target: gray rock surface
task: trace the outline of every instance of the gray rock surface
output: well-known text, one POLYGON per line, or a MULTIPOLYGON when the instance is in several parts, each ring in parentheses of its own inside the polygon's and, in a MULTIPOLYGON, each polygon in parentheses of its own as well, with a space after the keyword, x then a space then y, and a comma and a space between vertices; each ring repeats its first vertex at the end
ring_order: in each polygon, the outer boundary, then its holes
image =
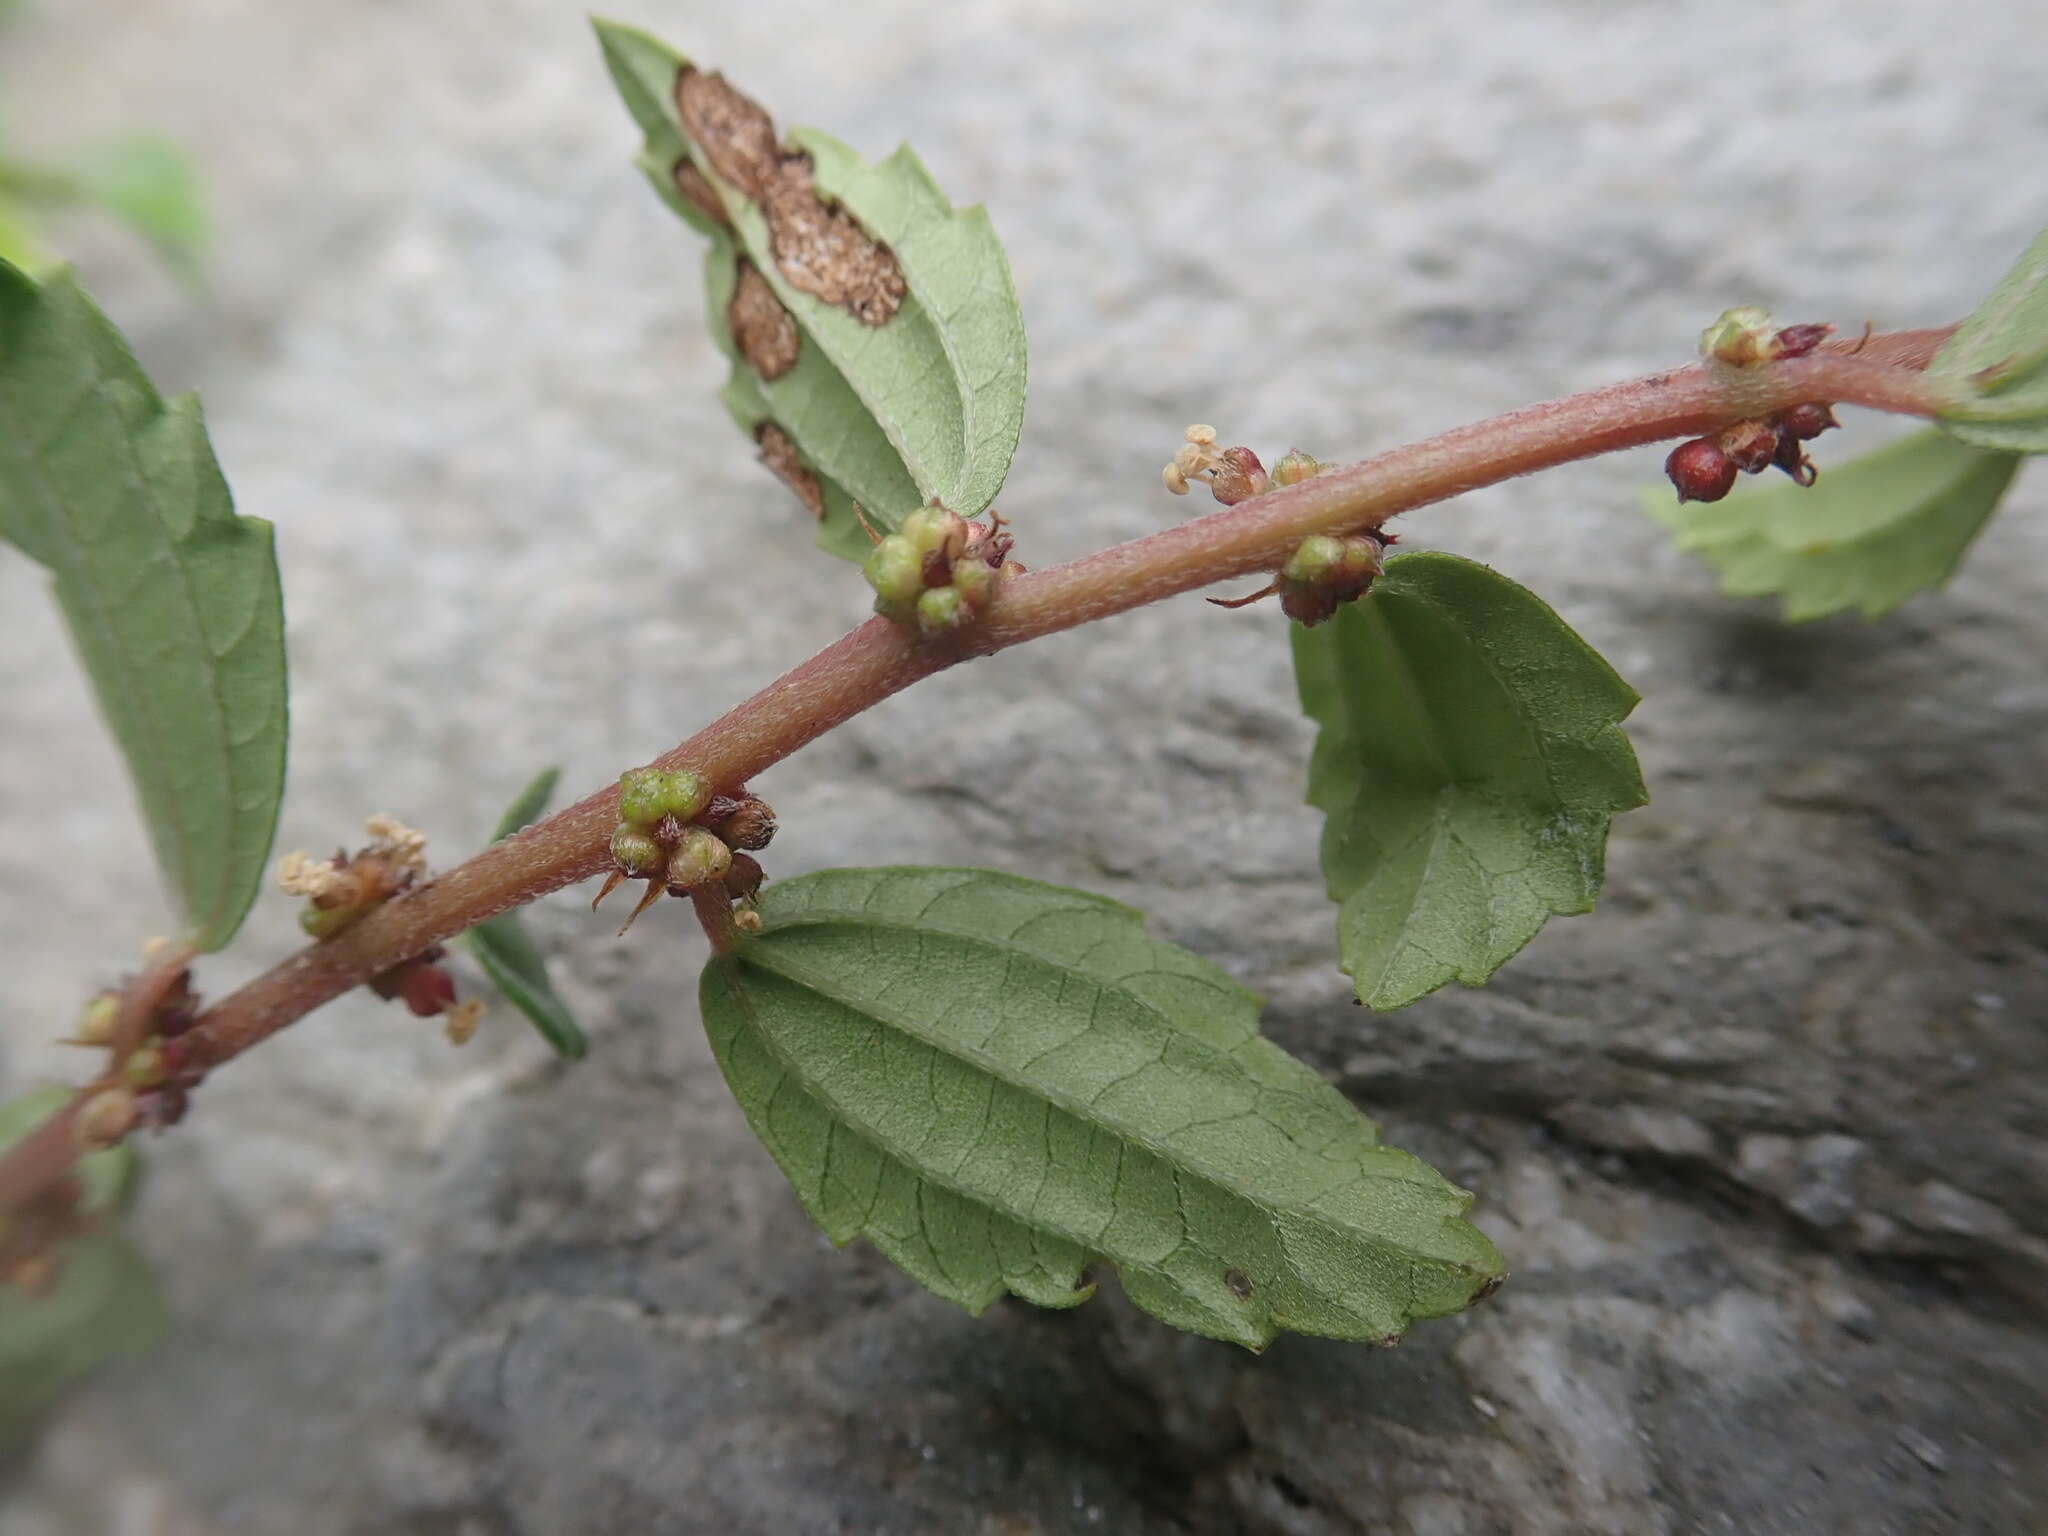
MULTIPOLYGON (((1385 1352, 1290 1339, 1259 1358, 1170 1334, 1112 1299, 1057 1316, 1005 1305, 976 1322, 811 1229, 726 1095, 695 1026, 696 939, 680 912, 657 912, 622 946, 567 893, 535 914, 597 1048, 562 1071, 503 1009, 467 1052, 362 997, 337 1003, 207 1085, 189 1124, 157 1144, 144 1228, 184 1319, 165 1351, 82 1392, 0 1495, 7 1535, 780 1532, 2019 1532, 2048 1528, 2048 821, 2042 814, 2044 483, 2025 479, 1952 588, 1883 623, 1780 628, 1760 606, 1725 602, 1634 508, 1648 452, 1495 489, 1411 518, 1410 538, 1493 560, 1552 599, 1646 696, 1632 725, 1656 803, 1619 821, 1601 912, 1552 927, 1485 992, 1453 991, 1384 1018, 1347 1006, 1300 791, 1306 747, 1276 616, 1175 601, 936 680, 855 722, 762 781, 784 817, 772 870, 879 861, 986 862, 1126 898, 1271 998, 1268 1026, 1465 1185, 1515 1273, 1492 1303, 1385 1352)), ((1033 340, 1032 414, 1004 503, 1040 565, 1186 516, 1155 479, 1186 422, 1338 457, 1671 361, 1726 303, 1883 327, 1948 320, 1985 289, 2039 225, 2042 17, 2031 5, 1470 3, 1400 6, 755 4, 638 6, 632 16, 872 154, 908 137, 960 200, 987 200, 1009 245, 1033 340)), ((540 763, 585 786, 647 757, 842 631, 863 605, 721 416, 690 241, 650 200, 578 9, 564 4, 63 0, 0 33, 0 83, 17 143, 50 149, 153 124, 199 151, 220 213, 211 299, 181 295, 119 233, 79 220, 65 245, 165 383, 200 388, 241 507, 278 522, 295 665, 293 771, 281 846, 329 847, 379 809, 426 827, 452 860, 540 763)), ((31 570, 0 560, 0 928, 9 942, 0 1031, 10 1081, 76 1069, 46 1040, 162 919, 131 813, 31 570)), ((287 948, 292 915, 274 899, 202 980, 219 991, 287 948)))

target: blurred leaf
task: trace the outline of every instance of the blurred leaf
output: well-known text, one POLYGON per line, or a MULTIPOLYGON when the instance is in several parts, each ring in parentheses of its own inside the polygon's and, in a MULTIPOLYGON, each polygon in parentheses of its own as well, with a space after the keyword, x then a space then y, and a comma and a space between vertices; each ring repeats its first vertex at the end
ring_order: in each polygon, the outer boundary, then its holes
MULTIPOLYGON (((64 1391, 106 1360, 143 1352, 160 1339, 168 1320, 158 1284, 148 1262, 127 1236, 109 1226, 68 1240, 53 1257, 58 1267, 47 1289, 37 1295, 0 1285, 0 1450, 25 1441, 64 1391)), ((125 1207, 135 1185, 138 1159, 126 1144, 81 1160, 77 1168, 84 1183, 83 1213, 111 1220, 125 1207)), ((67 1090, 45 1088, 0 1106, 0 1152, 5 1150, 71 1098, 67 1090)))
POLYGON ((1462 1216, 1471 1198, 1413 1157, 1382 1145, 1372 1123, 1317 1074, 1257 1034, 1257 999, 1194 954, 1145 937, 1140 913, 1098 897, 989 871, 957 869, 830 870, 776 883, 760 903, 764 928, 706 966, 700 990, 704 1021, 720 1066, 752 1125, 835 1244, 863 1235, 923 1286, 978 1313, 1007 1291, 1042 1306, 1073 1307, 1091 1295, 1090 1265, 1114 1262, 1134 1303, 1174 1326, 1258 1349, 1282 1330, 1390 1342, 1414 1319, 1456 1313, 1499 1283, 1499 1254, 1462 1216))
POLYGON ((210 235, 199 176, 190 158, 179 147, 154 137, 137 137, 110 144, 92 152, 79 165, 79 181, 89 196, 125 221, 145 238, 182 279, 195 286, 201 281, 203 259, 210 235))
MULTIPOLYGON (((465 936, 469 949, 495 985, 536 1027, 551 1047, 568 1059, 580 1059, 587 1053, 588 1040, 548 980, 545 959, 524 929, 516 910, 477 923, 465 936)), ((559 777, 559 769, 550 767, 535 777, 517 796, 503 816, 491 840, 499 842, 542 818, 559 777)))
POLYGON ((1932 361, 1929 373, 1954 380, 1969 391, 1966 402, 1941 413, 1940 425, 1956 437, 1982 447, 2032 453, 2048 452, 2048 230, 2041 232, 1982 305, 1966 318, 1932 361))
POLYGON ((1327 814, 1320 855, 1330 895, 1338 904, 1339 956, 1363 1003, 1382 1010, 1404 1006, 1451 980, 1477 986, 1534 937, 1551 915, 1590 911, 1601 885, 1610 817, 1647 800, 1632 748, 1618 726, 1638 700, 1632 689, 1539 598, 1485 566, 1442 553, 1396 556, 1370 592, 1321 627, 1292 630, 1296 672, 1303 708, 1321 727, 1309 769, 1308 800, 1327 814))
POLYGON ((0 266, 0 533, 53 573, 55 593, 136 785, 157 855, 197 947, 215 950, 232 938, 260 885, 282 795, 287 723, 281 598, 270 525, 235 515, 193 396, 165 403, 139 368, 118 333, 69 276, 61 272, 40 288, 13 267, 0 266))
POLYGON ((0 261, 28 272, 38 271, 47 263, 47 257, 35 237, 28 212, 14 199, 0 190, 0 261))
POLYGON ((2019 454, 1983 449, 1929 427, 1825 471, 1811 487, 1800 488, 1788 480, 1765 488, 1739 490, 1718 503, 1676 503, 1668 486, 1644 493, 1649 512, 1673 530, 1678 548, 1703 556, 1718 570, 1723 591, 1734 596, 1778 595, 1786 622, 1799 622, 1855 608, 1870 619, 1888 613, 1914 594, 1943 586, 2004 494, 2019 464, 2019 454))
POLYGON ((501 841, 542 819, 559 780, 559 767, 550 767, 541 771, 523 788, 506 809, 492 835, 491 842, 501 841))
POLYGON ((13 1447, 29 1436, 64 1392, 106 1361, 145 1352, 161 1340, 170 1322, 159 1284, 147 1259, 124 1232, 104 1229, 66 1243, 59 1258, 60 1268, 48 1291, 36 1296, 0 1287, 0 1446, 13 1447))
POLYGON ((1025 350, 1021 316, 1000 243, 980 208, 954 211, 908 148, 871 167, 826 135, 799 129, 789 137, 809 160, 818 208, 843 210, 887 250, 908 289, 908 298, 884 319, 876 313, 888 306, 829 302, 800 287, 782 263, 765 205, 715 168, 720 147, 689 143, 676 99, 677 82, 689 61, 637 29, 601 21, 595 23, 614 79, 647 140, 639 164, 668 206, 713 243, 707 259, 707 321, 734 366, 725 400, 750 436, 771 420, 791 438, 805 466, 824 483, 821 546, 850 559, 863 559, 871 545, 839 498, 859 504, 878 531, 892 531, 908 511, 934 497, 971 516, 995 498, 1016 447, 1024 402, 1025 350), (794 322, 796 357, 769 370, 753 365, 735 340, 730 319, 743 257, 773 295, 763 303, 794 322), (692 164, 711 210, 680 194, 676 171, 692 164))

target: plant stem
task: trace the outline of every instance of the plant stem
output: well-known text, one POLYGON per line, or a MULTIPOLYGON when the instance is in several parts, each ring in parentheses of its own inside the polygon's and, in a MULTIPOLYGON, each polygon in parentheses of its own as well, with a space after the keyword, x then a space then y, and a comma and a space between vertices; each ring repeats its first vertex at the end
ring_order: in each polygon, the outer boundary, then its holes
MULTIPOLYGON (((951 665, 1220 581, 1274 570, 1309 533, 1373 529, 1400 513, 1523 474, 1611 451, 1702 432, 1804 402, 1844 403, 1911 415, 1932 415, 1950 402, 1949 386, 1920 372, 1950 333, 1942 328, 1833 343, 1806 357, 1748 369, 1699 364, 1536 405, 1411 444, 1055 568, 1006 580, 982 622, 950 644, 923 642, 905 628, 879 618, 866 622, 656 760, 658 767, 690 766, 725 793, 816 738, 916 681, 951 665)), ((610 784, 535 826, 488 847, 449 872, 383 905, 333 939, 306 947, 210 1008, 184 1040, 186 1062, 203 1069, 224 1063, 335 996, 477 922, 607 869, 618 791, 610 784)), ((0 1160, 0 1210, 22 1189, 11 1156, 0 1160)))
POLYGON ((11 1146, 0 1160, 0 1213, 20 1208, 65 1175, 81 1155, 73 1127, 79 1111, 97 1093, 119 1081, 129 1057, 148 1034, 149 1023, 186 970, 194 953, 188 946, 180 946, 156 956, 125 984, 109 1034, 110 1044, 104 1071, 68 1102, 11 1146))

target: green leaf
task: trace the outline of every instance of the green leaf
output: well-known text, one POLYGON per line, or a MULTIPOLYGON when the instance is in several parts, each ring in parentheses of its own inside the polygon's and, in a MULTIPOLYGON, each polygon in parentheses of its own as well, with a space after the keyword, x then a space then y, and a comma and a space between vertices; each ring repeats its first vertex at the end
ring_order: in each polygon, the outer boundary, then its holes
MULTIPOLYGON (((477 924, 464 935, 470 950, 498 990, 534 1024, 548 1044, 567 1059, 581 1059, 588 1051, 588 1040, 548 980, 545 960, 515 912, 506 912, 477 924)), ((503 816, 491 840, 500 842, 541 818, 559 779, 559 769, 550 767, 535 777, 516 797, 503 816)))
POLYGON ((15 269, 0 265, 0 533, 52 572, 55 593, 134 780, 156 854, 196 946, 216 950, 233 936, 261 884, 282 793, 287 723, 281 594, 269 523, 235 515, 193 396, 166 402, 158 395, 112 326, 66 273, 39 287, 15 269))
POLYGON ((1073 1307, 1091 1295, 1090 1264, 1111 1262, 1137 1305, 1177 1327, 1259 1348, 1281 1330, 1390 1342, 1414 1319, 1455 1313, 1499 1284, 1499 1254, 1462 1216, 1471 1198, 1413 1157, 1380 1144, 1375 1127, 1321 1077, 1257 1034, 1257 1000, 1222 972, 1182 949, 1146 938, 1140 913, 1096 896, 979 869, 869 869, 820 872, 772 885, 761 904, 762 930, 707 966, 700 989, 706 1029, 728 1084, 809 1212, 837 1244, 864 1236, 925 1287, 978 1313, 1007 1291, 1042 1306, 1073 1307))
POLYGON ((1673 530, 1678 548, 1704 556, 1720 573, 1722 591, 1737 596, 1777 595, 1788 623, 1855 609, 1870 619, 1886 614, 1916 593, 1944 586, 2007 489, 2019 463, 2019 454, 1975 447, 1929 427, 1828 470, 1810 487, 1803 489, 1789 482, 1737 492, 1717 503, 1675 503, 1668 487, 1645 493, 1645 507, 1673 530))
POLYGON ((2041 232, 1985 302, 1965 319, 1931 362, 1929 374, 1954 380, 1967 393, 1964 402, 1941 413, 1941 427, 1964 441, 1989 448, 2032 453, 2048 452, 2048 230, 2041 232))
MULTIPOLYGON (((136 1246, 120 1230, 104 1225, 66 1242, 54 1256, 59 1267, 49 1287, 38 1295, 0 1285, 0 1448, 12 1448, 25 1440, 64 1391, 108 1359, 142 1353, 158 1341, 167 1325, 167 1314, 154 1273, 136 1246)), ((137 1157, 126 1144, 83 1159, 78 1166, 84 1185, 82 1213, 110 1220, 124 1208, 136 1183, 137 1157)), ((68 1101, 67 1090, 46 1088, 0 1106, 0 1152, 68 1101)))
MULTIPOLYGON (((1001 244, 981 209, 954 210, 907 147, 872 167, 825 134, 796 129, 789 142, 807 158, 822 207, 842 209, 893 257, 909 296, 881 321, 799 288, 776 258, 777 246, 765 207, 715 168, 716 149, 689 140, 676 101, 676 84, 689 61, 641 31, 600 20, 595 23, 613 78, 647 141, 639 163, 664 202, 713 243, 707 259, 707 315, 714 338, 734 363, 727 403, 750 436, 768 419, 787 432, 809 468, 860 505, 877 530, 891 531, 908 511, 934 497, 969 517, 989 505, 1003 482, 1022 427, 1026 356, 1021 317, 1001 244), (727 320, 742 256, 765 281, 800 335, 795 363, 771 378, 744 357, 727 320), (722 222, 677 193, 675 171, 686 160, 694 164, 726 212, 722 222)), ((870 547, 848 515, 839 518, 828 490, 821 546, 858 560, 870 547)))
POLYGON ((105 145, 81 161, 77 175, 86 195, 124 220, 150 243, 176 273, 188 283, 198 285, 210 232, 197 171, 189 157, 177 146, 153 137, 137 137, 105 145))
POLYGON ((1343 606, 1331 623, 1292 632, 1302 707, 1321 727, 1310 764, 1307 800, 1326 813, 1320 859, 1338 915, 1340 961, 1364 1003, 1378 1009, 1400 1008, 1451 980, 1477 986, 1534 937, 1551 915, 1590 911, 1600 888, 1610 818, 1647 800, 1633 751, 1618 725, 1638 701, 1632 689, 1539 598, 1485 566, 1440 553, 1396 556, 1365 599, 1343 606))

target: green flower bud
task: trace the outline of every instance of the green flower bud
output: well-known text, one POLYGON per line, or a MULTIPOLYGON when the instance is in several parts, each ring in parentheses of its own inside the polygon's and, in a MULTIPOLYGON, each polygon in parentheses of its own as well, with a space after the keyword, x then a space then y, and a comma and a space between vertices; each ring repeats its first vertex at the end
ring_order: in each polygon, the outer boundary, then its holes
POLYGON ((1311 478, 1320 472, 1323 467, 1316 459, 1298 450, 1291 450, 1275 464, 1271 474, 1272 481, 1281 486, 1291 486, 1311 478))
POLYGON ((874 548, 864 565, 864 575, 877 594, 878 611, 887 611, 882 605, 899 608, 912 604, 924 589, 923 572, 923 553, 905 536, 897 534, 885 537, 874 548))
POLYGON ((1348 535, 1343 541, 1343 553, 1336 572, 1339 586, 1346 591, 1360 591, 1382 572, 1383 545, 1370 535, 1348 535))
POLYGON ((664 792, 662 771, 654 769, 636 769, 623 772, 620 777, 619 813, 622 821, 631 826, 643 828, 650 827, 664 814, 661 804, 664 792))
POLYGON ((168 1079, 162 1048, 155 1041, 139 1046, 129 1057, 124 1068, 125 1079, 136 1089, 154 1088, 168 1079))
POLYGON ((693 826, 686 830, 682 839, 669 856, 665 874, 667 886, 671 893, 681 893, 714 881, 722 881, 731 867, 732 859, 731 851, 725 843, 705 828, 693 826))
POLYGON ((101 993, 93 998, 84 1010, 76 1027, 75 1037, 80 1043, 90 1045, 105 1045, 111 1041, 115 1023, 120 1013, 119 998, 113 993, 101 993))
POLYGON ((974 617, 960 591, 952 586, 927 589, 918 599, 916 613, 919 630, 928 637, 936 637, 952 633, 965 626, 974 617))
POLYGON ((299 920, 302 931, 315 940, 331 938, 356 922, 367 909, 367 904, 354 904, 323 908, 310 904, 301 910, 299 920))
POLYGON ((997 581, 997 571, 981 560, 963 560, 954 567, 952 585, 972 612, 978 614, 987 607, 994 594, 997 581))
POLYGON ((663 857, 662 850, 655 837, 623 821, 615 830, 610 841, 610 851, 617 867, 628 875, 645 875, 653 873, 660 865, 663 857))
POLYGON ((627 770, 620 778, 620 815, 623 822, 635 828, 649 829, 667 815, 686 822, 700 812, 709 798, 709 788, 700 775, 690 770, 647 769, 627 770))
POLYGON ((943 549, 950 558, 957 558, 964 548, 967 536, 967 525, 964 519, 945 507, 933 506, 918 509, 907 516, 900 526, 898 535, 906 540, 921 556, 943 549))
POLYGON ((1327 535, 1312 535, 1304 539, 1282 567, 1281 575, 1284 580, 1305 585, 1317 585, 1342 566, 1345 556, 1345 545, 1342 539, 1327 535))
POLYGON ((1701 355, 1737 366, 1749 366, 1769 359, 1775 330, 1768 310, 1753 306, 1728 309, 1700 335, 1701 355))

